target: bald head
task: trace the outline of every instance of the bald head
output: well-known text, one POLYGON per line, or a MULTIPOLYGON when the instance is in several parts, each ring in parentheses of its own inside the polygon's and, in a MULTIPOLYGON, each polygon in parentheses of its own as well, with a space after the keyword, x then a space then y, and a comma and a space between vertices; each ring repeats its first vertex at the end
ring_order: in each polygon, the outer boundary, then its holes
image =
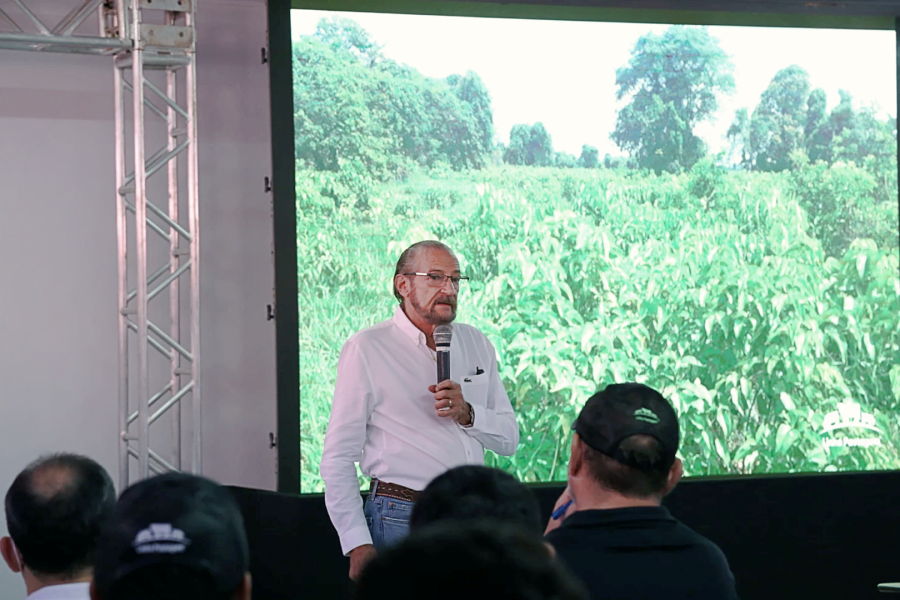
POLYGON ((44 502, 51 501, 54 497, 71 495, 76 482, 76 473, 72 466, 57 463, 39 465, 31 474, 26 483, 31 494, 37 499, 44 502))
POLYGON ((60 577, 72 576, 92 566, 100 530, 110 515, 115 501, 115 489, 107 472, 96 462, 86 457, 70 454, 57 454, 37 460, 20 473, 13 482, 4 498, 8 530, 25 566, 37 575, 60 577))

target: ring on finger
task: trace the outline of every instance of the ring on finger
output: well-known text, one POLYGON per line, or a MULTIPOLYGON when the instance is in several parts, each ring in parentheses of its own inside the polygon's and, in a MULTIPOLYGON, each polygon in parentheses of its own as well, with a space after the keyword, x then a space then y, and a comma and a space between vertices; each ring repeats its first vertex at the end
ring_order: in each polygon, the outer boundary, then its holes
POLYGON ((447 401, 449 402, 449 408, 452 408, 453 404, 452 405, 452 400, 447 401))

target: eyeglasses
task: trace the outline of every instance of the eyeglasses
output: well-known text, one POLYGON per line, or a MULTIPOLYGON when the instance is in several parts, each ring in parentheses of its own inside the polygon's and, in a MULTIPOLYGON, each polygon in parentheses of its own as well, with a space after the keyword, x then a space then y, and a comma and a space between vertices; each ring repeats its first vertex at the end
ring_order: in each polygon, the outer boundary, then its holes
POLYGON ((453 288, 457 290, 460 288, 460 283, 464 281, 468 281, 470 277, 454 276, 432 273, 413 272, 411 273, 404 273, 405 276, 422 276, 427 278, 427 284, 431 287, 436 288, 440 288, 444 286, 446 281, 449 279, 453 288))

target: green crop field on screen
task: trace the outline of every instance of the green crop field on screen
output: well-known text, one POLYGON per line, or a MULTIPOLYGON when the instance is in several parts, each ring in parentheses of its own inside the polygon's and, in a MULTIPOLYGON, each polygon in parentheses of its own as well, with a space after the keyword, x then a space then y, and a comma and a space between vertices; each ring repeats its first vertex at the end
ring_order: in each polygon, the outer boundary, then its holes
POLYGON ((390 317, 396 304, 390 289, 395 260, 406 246, 421 239, 441 239, 456 251, 470 285, 460 291, 458 320, 479 327, 497 347, 500 371, 520 423, 521 445, 513 457, 486 456, 486 461, 531 482, 565 480, 572 422, 588 396, 611 382, 640 381, 658 389, 674 403, 682 426, 681 456, 688 476, 900 469, 900 264, 897 179, 895 34, 891 31, 839 30, 577 22, 294 10, 292 21, 296 166, 302 492, 322 491, 319 465, 341 346, 352 333, 390 317))

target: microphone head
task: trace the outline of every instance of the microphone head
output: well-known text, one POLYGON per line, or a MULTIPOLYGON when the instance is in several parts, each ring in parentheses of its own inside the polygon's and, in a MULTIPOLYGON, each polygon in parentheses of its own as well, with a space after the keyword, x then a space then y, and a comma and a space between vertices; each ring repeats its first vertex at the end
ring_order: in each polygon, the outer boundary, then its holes
POLYGON ((445 325, 438 325, 433 332, 433 338, 436 346, 449 348, 451 342, 453 330, 451 326, 445 325))

